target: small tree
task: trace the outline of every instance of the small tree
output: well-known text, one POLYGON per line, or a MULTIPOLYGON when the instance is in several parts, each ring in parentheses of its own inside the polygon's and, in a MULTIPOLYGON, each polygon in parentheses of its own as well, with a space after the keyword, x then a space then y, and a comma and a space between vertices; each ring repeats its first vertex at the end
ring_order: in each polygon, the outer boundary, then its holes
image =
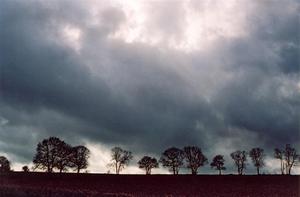
POLYGON ((28 165, 27 167, 26 165, 22 167, 23 172, 29 172, 29 170, 28 165))
POLYGON ((129 151, 124 150, 119 147, 113 147, 111 151, 111 163, 108 165, 115 169, 116 174, 119 174, 121 170, 125 168, 125 166, 127 166, 132 159, 133 157, 131 152, 129 151))
POLYGON ((282 176, 285 172, 284 158, 284 154, 283 151, 277 148, 275 148, 274 151, 274 156, 275 158, 280 160, 281 168, 280 167, 281 171, 282 176))
POLYGON ((156 158, 152 158, 148 156, 144 156, 141 160, 138 161, 139 168, 145 169, 146 173, 146 175, 152 174, 151 173, 152 168, 158 168, 159 166, 159 165, 156 158))
POLYGON ((200 148, 195 146, 187 146, 183 148, 184 154, 185 159, 187 163, 187 168, 191 169, 191 173, 194 175, 197 174, 199 168, 204 165, 207 164, 207 159, 203 153, 202 152, 200 148))
POLYGON ((0 173, 6 173, 11 171, 10 167, 10 163, 8 159, 6 157, 2 156, 0 156, 0 173))
POLYGON ((257 170, 257 174, 259 175, 260 173, 260 168, 261 168, 265 165, 264 162, 265 155, 264 154, 264 150, 260 148, 254 148, 249 152, 249 156, 251 157, 253 163, 257 170))
POLYGON ((212 169, 213 168, 214 168, 219 171, 219 175, 223 174, 222 173, 222 170, 226 170, 226 166, 225 168, 224 165, 225 160, 223 155, 216 155, 213 159, 213 160, 210 165, 212 169))
POLYGON ((74 169, 78 172, 76 173, 80 173, 81 168, 82 169, 86 169, 88 166, 88 159, 90 155, 90 153, 89 149, 84 146, 80 145, 72 148, 71 161, 71 167, 76 168, 74 169))
POLYGON ((231 154, 232 159, 233 159, 236 166, 238 170, 238 174, 241 175, 243 174, 244 169, 246 169, 247 153, 246 151, 242 151, 238 150, 239 151, 236 151, 232 153, 231 154))
POLYGON ((182 150, 175 147, 171 147, 163 152, 161 157, 160 160, 160 161, 164 167, 168 167, 171 172, 173 172, 174 175, 179 173, 179 169, 183 166, 184 154, 184 153, 182 150))

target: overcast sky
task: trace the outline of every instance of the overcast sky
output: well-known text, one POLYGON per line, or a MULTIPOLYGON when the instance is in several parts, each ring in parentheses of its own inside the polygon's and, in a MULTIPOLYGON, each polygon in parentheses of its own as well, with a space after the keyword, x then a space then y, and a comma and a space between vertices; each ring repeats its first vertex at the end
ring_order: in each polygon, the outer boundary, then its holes
MULTIPOLYGON (((274 147, 282 148, 288 142, 300 151, 299 120, 300 104, 299 51, 299 1, 295 0, 238 0, 217 1, 213 0, 147 0, 141 1, 53 0, 49 1, 33 0, 2 0, 0 6, 0 154, 7 156, 11 161, 15 170, 20 170, 20 166, 31 162, 38 142, 50 136, 56 136, 73 145, 84 144, 92 150, 89 172, 107 172, 106 164, 109 160, 109 151, 114 146, 120 146, 133 152, 135 159, 126 173, 139 173, 135 162, 144 154, 159 157, 161 152, 171 146, 198 145, 210 160, 216 154, 224 154, 229 170, 233 164, 229 156, 231 152, 238 149, 249 150, 254 147, 263 147, 268 155, 266 172, 279 172, 279 164, 272 159, 274 147)), ((206 167, 205 172, 214 173, 206 167)))

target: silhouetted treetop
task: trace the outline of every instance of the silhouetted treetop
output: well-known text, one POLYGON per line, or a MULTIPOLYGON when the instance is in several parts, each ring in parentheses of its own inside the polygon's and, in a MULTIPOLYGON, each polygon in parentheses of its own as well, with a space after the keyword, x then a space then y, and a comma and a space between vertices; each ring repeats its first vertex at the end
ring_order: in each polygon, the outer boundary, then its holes
POLYGON ((125 168, 125 166, 127 166, 132 159, 133 157, 131 152, 123 149, 119 147, 115 147, 111 149, 111 163, 108 165, 111 167, 113 167, 117 175, 118 174, 119 174, 121 170, 125 168))
POLYGON ((247 152, 246 151, 242 151, 238 150, 239 151, 236 151, 230 154, 230 155, 234 161, 235 164, 238 170, 238 174, 241 175, 242 175, 244 170, 246 167, 247 156, 247 152))
POLYGON ((79 173, 81 169, 86 169, 88 166, 88 158, 90 157, 90 153, 89 149, 84 146, 80 145, 72 148, 71 157, 71 167, 75 168, 78 174, 79 173))
POLYGON ((47 139, 45 139, 41 142, 39 142, 36 149, 36 153, 33 160, 34 168, 45 170, 50 173, 56 168, 60 173, 66 171, 70 168, 74 168, 79 173, 81 169, 87 168, 88 164, 88 160, 90 152, 87 148, 83 146, 79 146, 73 147, 56 137, 50 137, 47 139))
POLYGON ((281 173, 284 174, 291 174, 292 167, 296 165, 299 161, 300 163, 300 157, 295 148, 293 148, 290 144, 286 144, 285 148, 282 150, 281 150, 277 148, 274 149, 274 157, 278 159, 280 159, 281 165, 281 173))
POLYGON ((223 174, 222 173, 222 170, 226 170, 226 166, 225 168, 224 165, 225 160, 223 155, 216 155, 213 159, 213 160, 210 165, 211 167, 212 168, 213 168, 219 171, 219 175, 223 174))
POLYGON ((191 173, 195 175, 196 174, 197 174, 199 168, 204 165, 207 164, 207 159, 205 155, 204 155, 199 147, 193 146, 187 146, 183 148, 184 156, 185 159, 187 164, 187 168, 191 169, 191 173))
POLYGON ((56 137, 49 137, 48 139, 44 139, 43 141, 38 143, 36 150, 36 153, 34 157, 33 162, 35 166, 35 168, 44 169, 42 170, 46 169, 46 171, 50 173, 53 172, 53 169, 58 166, 58 161, 60 161, 61 157, 61 152, 60 148, 65 146, 65 142, 56 137))
POLYGON ((172 172, 173 172, 174 175, 179 173, 179 169, 183 166, 184 154, 184 153, 182 150, 175 147, 171 147, 164 151, 161 156, 160 161, 164 167, 170 168, 168 169, 172 172))
POLYGON ((145 169, 147 175, 150 174, 151 174, 152 167, 153 168, 158 168, 159 166, 158 162, 156 158, 153 158, 148 156, 144 156, 143 158, 138 161, 139 168, 145 169))
POLYGON ((265 156, 264 154, 264 150, 261 148, 254 148, 249 152, 249 156, 251 157, 253 163, 257 170, 257 173, 259 176, 260 172, 260 168, 261 168, 265 165, 264 160, 265 156))

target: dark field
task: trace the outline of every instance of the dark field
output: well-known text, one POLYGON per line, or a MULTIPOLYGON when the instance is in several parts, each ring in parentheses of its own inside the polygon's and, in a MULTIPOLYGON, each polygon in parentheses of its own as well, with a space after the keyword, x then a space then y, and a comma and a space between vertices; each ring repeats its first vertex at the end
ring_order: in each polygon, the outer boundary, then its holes
POLYGON ((281 176, 275 175, 253 176, 248 176, 226 175, 222 176, 208 175, 200 175, 196 176, 188 175, 180 175, 176 176, 170 175, 115 175, 93 174, 57 174, 35 173, 15 173, 0 175, 0 197, 21 196, 79 196, 144 196, 166 196, 170 197, 177 196, 222 197, 296 197, 300 196, 300 176, 281 176))

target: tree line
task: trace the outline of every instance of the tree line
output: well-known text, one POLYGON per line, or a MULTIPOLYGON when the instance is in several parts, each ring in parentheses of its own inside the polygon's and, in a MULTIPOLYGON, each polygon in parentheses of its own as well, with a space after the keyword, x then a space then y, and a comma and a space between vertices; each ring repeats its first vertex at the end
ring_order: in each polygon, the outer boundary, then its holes
POLYGON ((82 145, 72 147, 72 146, 63 141, 56 137, 51 137, 47 139, 45 139, 41 142, 39 142, 36 149, 36 153, 33 159, 34 169, 38 169, 45 170, 50 173, 57 169, 60 173, 66 171, 71 168, 78 173, 83 169, 86 169, 88 166, 88 159, 90 155, 89 149, 82 145))
MULTIPOLYGON (((79 174, 81 170, 88 168, 88 160, 90 156, 90 152, 88 148, 82 145, 74 146, 74 147, 56 137, 50 137, 38 143, 33 160, 33 170, 38 169, 51 173, 56 170, 62 173, 71 169, 79 174)), ((179 174, 180 169, 185 168, 190 170, 191 174, 195 175, 198 174, 199 169, 209 163, 207 158, 199 147, 195 146, 186 146, 182 148, 170 147, 163 152, 159 160, 154 157, 148 156, 143 156, 137 163, 139 168, 143 169, 147 175, 151 174, 152 169, 159 168, 159 164, 168 169, 174 175, 179 174)), ((259 176, 261 170, 265 165, 265 154, 262 148, 257 147, 252 149, 248 152, 239 150, 235 151, 230 154, 239 175, 243 175, 247 165, 247 160, 249 156, 259 176)), ((291 174, 291 169, 300 162, 300 156, 295 149, 289 143, 282 149, 274 148, 274 157, 280 160, 280 164, 281 174, 291 174)), ((111 160, 108 165, 116 174, 120 174, 123 169, 128 166, 133 157, 132 153, 119 147, 115 147, 111 149, 111 160)), ((210 163, 211 168, 218 171, 220 176, 225 169, 226 171, 224 155, 215 155, 210 163)), ((10 172, 10 163, 4 156, 0 156, 0 172, 10 172)), ((23 166, 23 171, 28 173, 29 169, 28 166, 23 166)))

